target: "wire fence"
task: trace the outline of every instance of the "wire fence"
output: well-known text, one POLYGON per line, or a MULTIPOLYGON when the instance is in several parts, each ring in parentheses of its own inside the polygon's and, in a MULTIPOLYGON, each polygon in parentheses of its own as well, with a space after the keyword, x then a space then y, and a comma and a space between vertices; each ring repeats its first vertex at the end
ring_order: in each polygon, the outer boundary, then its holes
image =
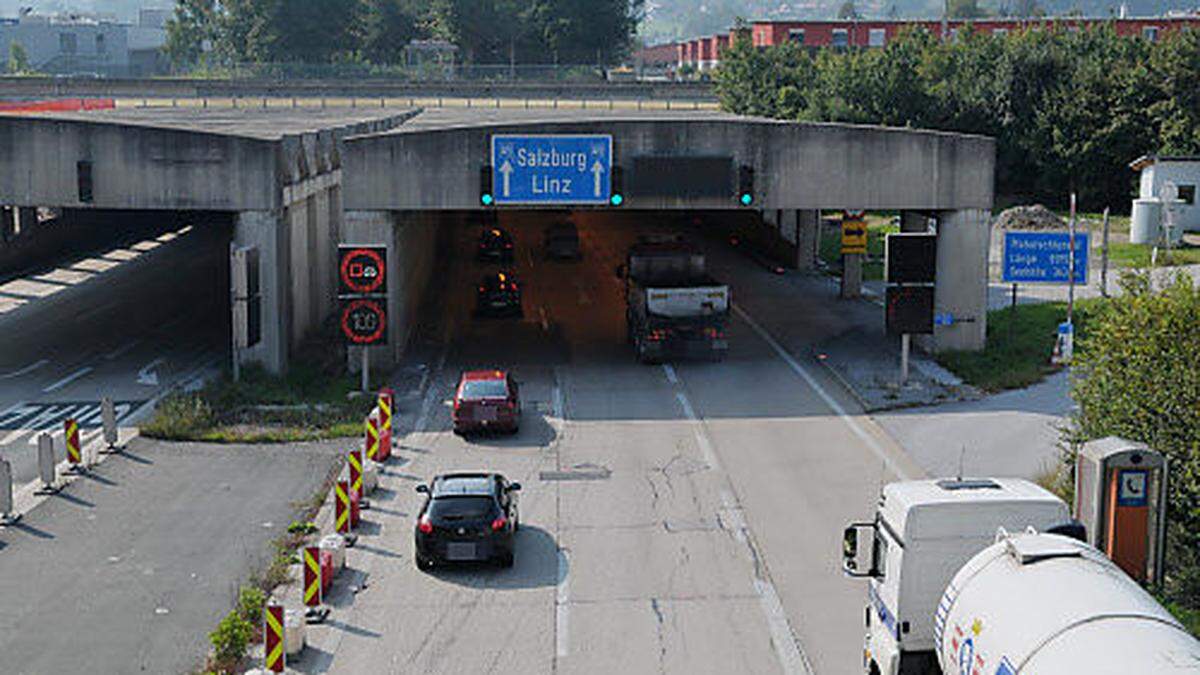
POLYGON ((552 64, 536 65, 469 65, 428 62, 414 65, 377 65, 362 63, 321 64, 305 63, 247 63, 218 66, 201 66, 176 72, 176 76, 200 79, 261 80, 287 81, 308 80, 337 80, 413 82, 470 82, 601 83, 626 76, 624 71, 593 64, 559 65, 552 64))

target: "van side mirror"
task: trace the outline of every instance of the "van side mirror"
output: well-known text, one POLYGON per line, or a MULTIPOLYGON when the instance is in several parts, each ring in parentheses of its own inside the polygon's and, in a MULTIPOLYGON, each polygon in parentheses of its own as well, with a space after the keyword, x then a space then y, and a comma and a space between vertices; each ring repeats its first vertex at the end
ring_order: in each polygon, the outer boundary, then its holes
POLYGON ((516 492, 522 489, 520 483, 515 482, 508 485, 508 491, 516 492))
POLYGON ((419 493, 425 494, 429 494, 429 487, 423 484, 415 487, 415 491, 419 493))
POLYGON ((851 523, 843 532, 842 570, 847 576, 859 578, 875 576, 876 561, 872 560, 873 552, 872 544, 875 534, 875 523, 851 523))

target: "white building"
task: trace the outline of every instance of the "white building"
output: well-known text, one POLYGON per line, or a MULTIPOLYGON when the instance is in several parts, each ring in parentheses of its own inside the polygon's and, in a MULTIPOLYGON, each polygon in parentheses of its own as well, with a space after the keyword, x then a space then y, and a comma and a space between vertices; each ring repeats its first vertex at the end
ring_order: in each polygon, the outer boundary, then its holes
POLYGON ((1163 201, 1164 189, 1168 183, 1174 184, 1177 196, 1173 214, 1176 225, 1187 231, 1195 232, 1200 230, 1200 210, 1197 206, 1196 195, 1197 185, 1200 185, 1200 156, 1162 156, 1148 155, 1138 159, 1129 166, 1136 171, 1140 171, 1140 187, 1138 201, 1163 201))

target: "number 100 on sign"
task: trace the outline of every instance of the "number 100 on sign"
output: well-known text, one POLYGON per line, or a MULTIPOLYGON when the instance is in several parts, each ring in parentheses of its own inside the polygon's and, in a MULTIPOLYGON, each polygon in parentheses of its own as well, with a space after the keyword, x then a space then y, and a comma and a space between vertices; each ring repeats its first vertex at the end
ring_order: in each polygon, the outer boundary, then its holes
POLYGON ((353 300, 344 300, 341 315, 341 326, 343 334, 350 343, 357 345, 382 345, 387 343, 387 317, 383 301, 375 299, 357 299, 353 300))

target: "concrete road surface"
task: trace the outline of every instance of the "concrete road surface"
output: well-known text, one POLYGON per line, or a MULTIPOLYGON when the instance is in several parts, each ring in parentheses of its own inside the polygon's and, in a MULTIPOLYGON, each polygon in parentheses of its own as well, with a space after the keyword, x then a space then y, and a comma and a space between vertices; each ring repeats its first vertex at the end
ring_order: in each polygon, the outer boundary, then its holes
MULTIPOLYGON (((310 650, 292 668, 299 672, 496 673, 852 673, 861 667, 865 586, 840 575, 840 532, 847 522, 869 516, 882 482, 921 472, 817 367, 785 349, 827 337, 839 327, 813 318, 837 314, 832 297, 744 298, 728 329, 731 350, 725 362, 647 366, 636 363, 625 341, 621 282, 612 274, 630 241, 653 222, 631 214, 576 214, 585 253, 583 263, 545 263, 540 252, 540 233, 551 214, 501 214, 518 241, 516 271, 525 284, 524 320, 471 320, 474 285, 489 267, 469 261, 474 231, 461 231, 454 249, 465 257, 443 263, 452 342, 397 461, 403 468, 389 470, 353 562, 371 581, 350 603, 335 608, 333 625, 310 631, 310 650), (492 468, 523 484, 516 564, 512 570, 472 567, 417 571, 412 560, 412 526, 420 500, 413 487, 440 472, 492 468), (450 433, 448 401, 460 369, 510 367, 524 384, 525 415, 519 436, 461 438, 450 433)), ((721 268, 739 296, 739 279, 768 274, 751 261, 723 254, 721 268)))
POLYGON ((333 467, 341 448, 337 443, 306 444, 285 448, 167 444, 138 439, 126 454, 110 458, 87 478, 78 481, 30 513, 16 526, 0 530, 0 671, 7 675, 67 673, 182 673, 198 668, 207 649, 207 634, 233 605, 238 586, 269 559, 271 540, 284 534, 296 511, 296 503, 311 498, 333 467))
POLYGON ((13 463, 14 479, 19 485, 36 478, 36 437, 43 430, 55 435, 58 458, 65 456, 62 438, 63 421, 70 416, 80 422, 84 444, 100 432, 100 399, 106 395, 115 401, 119 423, 125 423, 147 403, 175 385, 189 380, 221 362, 227 344, 228 233, 212 225, 187 228, 129 246, 120 246, 95 255, 62 261, 53 269, 0 283, 0 457, 13 463))

